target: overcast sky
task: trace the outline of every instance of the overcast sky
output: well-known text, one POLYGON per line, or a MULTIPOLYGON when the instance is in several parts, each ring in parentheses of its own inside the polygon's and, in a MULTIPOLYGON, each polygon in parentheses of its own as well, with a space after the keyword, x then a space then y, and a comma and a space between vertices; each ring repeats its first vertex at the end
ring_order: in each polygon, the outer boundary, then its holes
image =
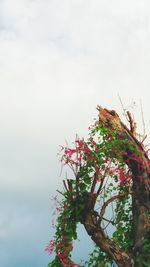
MULTIPOLYGON (((87 134, 88 126, 97 115, 96 106, 98 104, 117 111, 122 116, 122 111, 117 93, 122 98, 125 108, 132 106, 135 101, 136 105, 133 111, 142 131, 140 107, 140 98, 142 101, 147 133, 150 134, 149 102, 150 96, 150 4, 149 0, 128 0, 124 1, 116 0, 11 0, 0 0, 0 267, 46 267, 50 258, 44 253, 44 247, 52 236, 51 218, 54 207, 50 200, 56 193, 56 188, 61 187, 60 166, 56 156, 59 145, 64 144, 66 138, 70 142, 74 140, 76 132, 82 137, 87 134)), ((83 258, 87 258, 84 246, 81 254, 76 253, 75 257, 78 262, 82 253, 83 258)), ((82 228, 80 234, 82 240, 82 228)))

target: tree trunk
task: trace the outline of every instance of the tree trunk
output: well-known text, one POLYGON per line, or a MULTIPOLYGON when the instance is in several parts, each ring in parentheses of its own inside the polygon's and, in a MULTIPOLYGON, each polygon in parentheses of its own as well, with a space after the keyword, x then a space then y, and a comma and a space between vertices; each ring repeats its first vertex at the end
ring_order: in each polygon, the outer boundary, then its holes
MULTIPOLYGON (((143 147, 136 138, 131 130, 128 129, 121 121, 119 117, 115 111, 111 111, 98 107, 99 113, 100 111, 99 118, 99 124, 103 123, 106 127, 110 129, 110 131, 117 131, 118 138, 123 140, 127 139, 129 144, 125 148, 125 156, 123 157, 124 161, 128 166, 132 173, 133 188, 132 189, 133 193, 132 198, 132 207, 133 217, 132 234, 133 240, 134 246, 133 244, 132 252, 135 258, 135 266, 137 267, 148 266, 150 259, 147 258, 146 251, 144 244, 146 240, 150 242, 150 232, 149 228, 150 224, 149 218, 150 198, 150 161, 143 147), (133 146, 135 150, 133 154, 133 146)), ((113 153, 113 157, 118 156, 113 153)), ((117 266, 123 266, 122 264, 117 266)))

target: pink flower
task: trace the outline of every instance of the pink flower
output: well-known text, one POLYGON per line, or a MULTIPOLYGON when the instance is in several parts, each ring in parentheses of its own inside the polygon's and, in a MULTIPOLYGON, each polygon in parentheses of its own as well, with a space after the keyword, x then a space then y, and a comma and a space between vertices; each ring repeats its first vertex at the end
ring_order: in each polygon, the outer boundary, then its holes
POLYGON ((50 240, 49 244, 46 246, 45 250, 50 256, 52 254, 54 250, 55 244, 53 240, 50 240))
POLYGON ((80 266, 78 265, 73 262, 72 262, 70 266, 72 267, 76 266, 80 266))
POLYGON ((55 215, 59 213, 60 213, 60 209, 58 208, 57 207, 53 213, 53 215, 55 215))
POLYGON ((81 140, 76 140, 76 142, 78 145, 78 147, 82 148, 84 146, 84 142, 85 144, 84 138, 81 140))
POLYGON ((84 149, 84 152, 88 152, 86 153, 90 152, 90 150, 88 146, 87 145, 84 149))
POLYGON ((83 157, 81 153, 77 158, 77 161, 81 161, 82 157, 83 157))
POLYGON ((64 257, 65 256, 60 253, 58 253, 57 256, 59 259, 63 259, 64 257))
POLYGON ((95 145, 96 145, 96 142, 93 140, 92 139, 92 144, 95 145))
POLYGON ((76 153, 76 149, 65 148, 64 154, 65 153, 67 157, 68 155, 69 160, 71 158, 74 153, 76 153))

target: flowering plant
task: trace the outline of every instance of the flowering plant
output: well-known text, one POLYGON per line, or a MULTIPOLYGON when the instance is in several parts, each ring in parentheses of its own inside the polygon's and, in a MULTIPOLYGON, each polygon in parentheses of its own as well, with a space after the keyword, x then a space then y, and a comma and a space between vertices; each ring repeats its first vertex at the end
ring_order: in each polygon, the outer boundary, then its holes
POLYGON ((95 243, 95 247, 91 255, 89 262, 85 262, 84 266, 106 266, 115 262, 119 267, 126 267, 137 266, 148 266, 148 248, 147 234, 149 230, 149 225, 148 221, 149 215, 148 211, 149 199, 140 194, 148 194, 148 190, 150 173, 150 162, 143 146, 135 137, 132 131, 127 128, 120 120, 119 116, 115 112, 100 108, 101 113, 99 121, 94 124, 89 130, 89 135, 87 139, 76 137, 73 147, 66 146, 66 147, 61 146, 61 163, 70 167, 74 174, 74 178, 63 180, 64 187, 64 191, 59 193, 64 196, 58 209, 59 213, 54 240, 51 240, 45 250, 50 254, 55 251, 56 257, 47 267, 58 267, 83 266, 73 262, 71 258, 71 254, 73 247, 73 240, 77 239, 77 223, 83 224, 88 234, 95 243), (112 236, 108 235, 108 231, 110 231, 110 225, 114 228, 112 236), (143 262, 146 265, 139 265, 143 262))

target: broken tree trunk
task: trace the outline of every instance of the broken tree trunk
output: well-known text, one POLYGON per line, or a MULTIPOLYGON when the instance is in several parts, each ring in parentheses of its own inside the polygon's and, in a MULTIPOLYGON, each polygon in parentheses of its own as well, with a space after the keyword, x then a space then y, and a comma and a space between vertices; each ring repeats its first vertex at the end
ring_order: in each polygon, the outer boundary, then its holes
MULTIPOLYGON (((133 188, 132 189, 133 193, 132 198, 132 211, 133 215, 132 234, 133 239, 134 243, 132 250, 134 257, 134 265, 130 265, 133 266, 140 267, 145 266, 149 266, 147 260, 144 244, 146 239, 150 241, 150 233, 149 228, 150 224, 149 219, 150 197, 150 161, 142 145, 136 138, 135 128, 135 124, 131 118, 130 113, 128 114, 130 125, 130 130, 122 123, 118 115, 115 111, 111 111, 98 106, 99 116, 99 120, 98 124, 102 124, 110 130, 110 133, 116 130, 118 138, 123 140, 125 139, 128 141, 126 146, 124 148, 124 153, 123 160, 128 166, 132 173, 133 188), (145 261, 147 265, 143 265, 145 261), (136 260, 138 257, 138 261, 136 260)), ((113 157, 117 156, 113 150, 113 157)), ((119 262, 118 266, 123 266, 119 262)), ((124 265, 125 266, 129 265, 124 265)))

